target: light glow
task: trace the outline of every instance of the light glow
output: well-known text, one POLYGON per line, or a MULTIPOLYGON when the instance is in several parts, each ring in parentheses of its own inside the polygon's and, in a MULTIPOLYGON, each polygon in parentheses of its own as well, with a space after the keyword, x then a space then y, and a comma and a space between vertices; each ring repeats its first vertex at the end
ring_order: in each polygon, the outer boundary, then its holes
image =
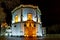
POLYGON ((16 14, 15 18, 15 22, 18 22, 18 16, 16 14))
POLYGON ((34 21, 32 21, 32 14, 29 13, 27 16, 28 20, 26 22, 27 27, 26 25, 24 32, 26 33, 23 35, 28 36, 26 35, 31 36, 35 36, 36 34, 36 27, 34 27, 34 21))

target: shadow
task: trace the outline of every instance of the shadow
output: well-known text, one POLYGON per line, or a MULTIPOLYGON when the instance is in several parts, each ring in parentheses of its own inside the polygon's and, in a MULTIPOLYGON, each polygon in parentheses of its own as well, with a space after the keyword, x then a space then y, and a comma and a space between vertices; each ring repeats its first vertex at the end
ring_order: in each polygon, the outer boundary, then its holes
POLYGON ((6 37, 2 36, 1 35, 0 40, 6 40, 6 37))

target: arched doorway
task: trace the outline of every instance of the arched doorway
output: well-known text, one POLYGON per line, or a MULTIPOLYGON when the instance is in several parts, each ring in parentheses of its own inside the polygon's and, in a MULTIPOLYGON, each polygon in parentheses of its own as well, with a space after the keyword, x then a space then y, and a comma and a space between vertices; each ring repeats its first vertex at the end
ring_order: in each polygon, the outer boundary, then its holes
POLYGON ((36 36, 36 27, 35 23, 32 19, 32 14, 28 13, 30 14, 27 15, 28 19, 25 23, 24 26, 24 36, 36 36))

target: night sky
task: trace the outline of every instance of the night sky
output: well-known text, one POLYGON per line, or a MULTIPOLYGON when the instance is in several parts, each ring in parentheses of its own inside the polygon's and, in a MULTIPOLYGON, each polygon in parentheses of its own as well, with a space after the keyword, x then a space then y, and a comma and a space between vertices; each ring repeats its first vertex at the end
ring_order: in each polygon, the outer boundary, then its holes
POLYGON ((49 26, 57 24, 60 24, 60 9, 59 11, 60 7, 60 2, 58 0, 54 1, 56 0, 38 0, 32 1, 34 0, 30 1, 32 0, 28 1, 30 0, 25 1, 21 0, 23 1, 20 3, 24 4, 22 3, 27 4, 31 4, 38 5, 41 11, 42 15, 42 20, 43 26, 49 26))
MULTIPOLYGON (((57 1, 53 0, 55 1, 51 0, 24 0, 18 1, 21 3, 17 3, 19 2, 16 0, 17 2, 16 6, 14 3, 15 6, 11 6, 11 8, 10 8, 6 6, 7 3, 2 2, 1 4, 4 9, 4 11, 5 11, 7 15, 6 19, 8 24, 12 22, 10 21, 12 17, 11 16, 11 12, 15 7, 20 5, 21 4, 31 4, 39 6, 40 9, 42 14, 42 21, 43 27, 47 27, 48 25, 48 27, 52 25, 59 24, 60 24, 60 9, 59 11, 60 7, 60 1, 56 0, 57 1)), ((12 4, 13 4, 13 3, 12 2, 12 4)), ((11 4, 10 3, 10 5, 11 5, 11 4)))

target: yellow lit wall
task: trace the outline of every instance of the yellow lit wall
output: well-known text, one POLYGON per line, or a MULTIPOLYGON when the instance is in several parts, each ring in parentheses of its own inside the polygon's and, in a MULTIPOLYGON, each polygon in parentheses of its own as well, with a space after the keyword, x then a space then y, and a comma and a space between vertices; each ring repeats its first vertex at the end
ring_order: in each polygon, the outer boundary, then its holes
POLYGON ((28 20, 32 20, 32 14, 29 13, 27 16, 28 16, 28 20))
POLYGON ((18 16, 16 14, 15 18, 15 22, 18 22, 18 16))
POLYGON ((30 14, 27 15, 28 19, 26 22, 26 26, 24 31, 25 31, 24 35, 27 36, 36 36, 36 26, 34 26, 34 21, 32 21, 32 14, 28 13, 30 14))

